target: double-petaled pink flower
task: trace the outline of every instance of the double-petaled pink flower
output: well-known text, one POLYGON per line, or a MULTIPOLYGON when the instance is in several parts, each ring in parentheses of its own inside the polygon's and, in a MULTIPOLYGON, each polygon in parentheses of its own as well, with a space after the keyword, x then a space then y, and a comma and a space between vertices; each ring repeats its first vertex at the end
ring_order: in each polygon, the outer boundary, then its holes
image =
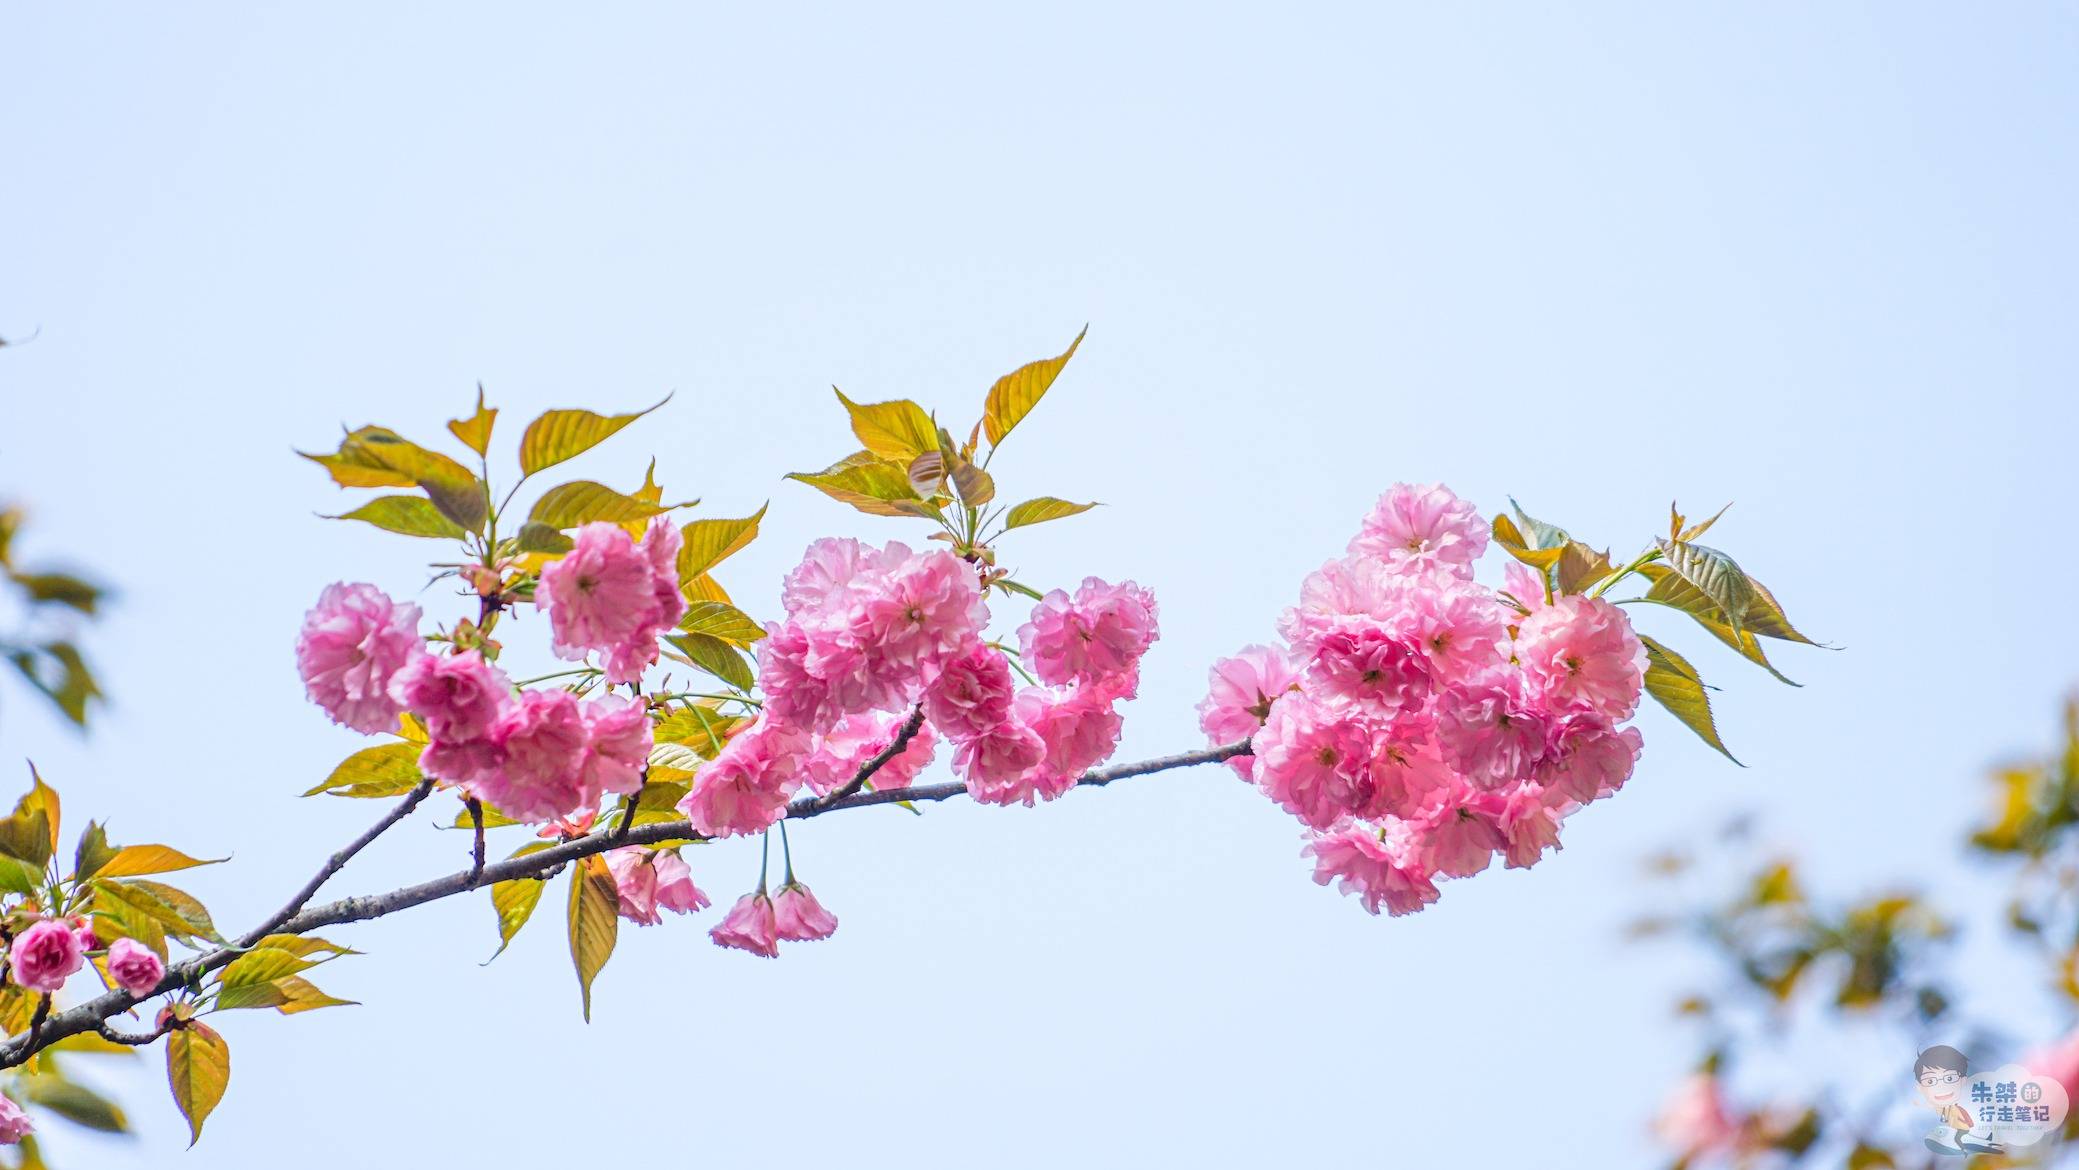
POLYGON ((421 610, 415 605, 397 603, 372 585, 335 583, 323 590, 317 604, 307 614, 296 644, 298 667, 310 698, 338 723, 365 734, 396 730, 403 706, 389 691, 393 678, 426 652, 417 627, 421 610))
POLYGON ((1086 578, 1073 597, 1058 589, 1047 593, 1018 632, 1026 665, 1042 682, 1057 686, 1085 683, 1107 686, 1129 698, 1139 659, 1159 636, 1158 610, 1153 594, 1130 581, 1113 585, 1093 577, 1086 578))
POLYGON ((12 976, 17 984, 29 990, 48 994, 58 991, 69 977, 81 969, 85 961, 79 938, 70 924, 54 919, 42 919, 31 924, 13 939, 9 954, 12 976))
POLYGON ((774 903, 762 887, 757 891, 745 895, 734 904, 721 923, 710 930, 710 938, 719 946, 742 950, 767 958, 777 958, 779 937, 774 903))
POLYGON ((1476 508, 1440 484, 1420 485, 1396 484, 1379 500, 1348 547, 1351 553, 1373 557, 1395 568, 1442 569, 1469 579, 1473 563, 1487 547, 1489 527, 1476 508))
POLYGON ((658 637, 675 626, 687 609, 676 572, 682 537, 665 516, 653 517, 639 544, 619 525, 597 521, 580 527, 570 551, 542 569, 534 600, 550 616, 554 653, 568 660, 582 660, 588 653, 599 652, 608 683, 634 683, 659 656, 658 637))
POLYGON ((1647 655, 1625 614, 1615 605, 1598 597, 1562 596, 1522 618, 1513 650, 1528 685, 1553 710, 1586 710, 1614 722, 1631 717, 1640 701, 1647 655))
POLYGON ((730 738, 719 754, 696 772, 689 793, 677 806, 701 834, 713 837, 740 835, 765 830, 783 816, 788 799, 802 784, 801 765, 812 744, 808 733, 772 719, 768 714, 730 738))
POLYGON ((628 847, 607 852, 606 863, 616 883, 620 916, 641 925, 657 925, 661 920, 660 910, 683 914, 706 908, 710 903, 706 895, 694 885, 688 865, 675 851, 628 847))
POLYGON ((111 979, 125 991, 136 997, 144 997, 153 991, 164 976, 165 970, 163 960, 149 948, 133 939, 121 938, 110 944, 106 958, 107 971, 111 979))

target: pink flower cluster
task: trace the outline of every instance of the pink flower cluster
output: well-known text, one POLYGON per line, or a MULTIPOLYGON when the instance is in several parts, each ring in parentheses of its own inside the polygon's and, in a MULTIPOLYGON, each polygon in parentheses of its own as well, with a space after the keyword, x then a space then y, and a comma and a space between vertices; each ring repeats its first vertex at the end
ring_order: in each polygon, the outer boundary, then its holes
POLYGON ((904 787, 931 761, 941 736, 952 745, 955 767, 978 799, 996 804, 1054 798, 1115 749, 1121 725, 1115 702, 1134 694, 1139 658, 1157 637, 1155 600, 1138 586, 1087 580, 1075 595, 1049 593, 1020 632, 1026 661, 1046 686, 1017 689, 1004 653, 982 641, 989 615, 975 568, 946 551, 915 552, 899 542, 878 549, 847 538, 815 542, 783 584, 784 620, 770 625, 758 649, 765 710, 698 773, 680 808, 702 834, 724 836, 763 831, 783 816, 789 799, 805 785, 822 796, 854 780, 866 763, 892 746, 914 705, 927 717, 902 750, 870 778, 877 790, 904 787))
POLYGON ((1501 856, 1508 867, 1526 868, 1559 844, 1560 823, 1580 806, 1615 792, 1629 777, 1642 743, 1636 730, 1618 727, 1637 710, 1646 656, 1622 611, 1606 601, 1579 596, 1550 597, 1535 573, 1512 574, 1507 596, 1474 582, 1472 564, 1486 545, 1487 529, 1476 510, 1441 486, 1397 485, 1383 497, 1344 556, 1310 575, 1279 625, 1285 646, 1253 646, 1213 666, 1211 693, 1200 705, 1201 725, 1216 745, 1252 739, 1254 756, 1235 759, 1236 769, 1305 825, 1317 881, 1359 896, 1368 912, 1413 913, 1437 899, 1436 879, 1472 876, 1501 856))
POLYGON ((607 852, 606 863, 616 883, 619 915, 642 926, 655 925, 661 921, 660 909, 683 915, 707 908, 710 904, 708 897, 694 885, 688 865, 675 850, 655 850, 639 847, 628 847, 607 852))
POLYGON ((633 683, 659 658, 658 637, 675 627, 688 609, 678 579, 677 562, 683 540, 680 531, 661 515, 651 519, 640 543, 618 525, 595 521, 579 528, 571 550, 542 569, 535 595, 536 606, 550 615, 554 654, 567 660, 582 661, 591 652, 601 653, 607 683, 633 683))

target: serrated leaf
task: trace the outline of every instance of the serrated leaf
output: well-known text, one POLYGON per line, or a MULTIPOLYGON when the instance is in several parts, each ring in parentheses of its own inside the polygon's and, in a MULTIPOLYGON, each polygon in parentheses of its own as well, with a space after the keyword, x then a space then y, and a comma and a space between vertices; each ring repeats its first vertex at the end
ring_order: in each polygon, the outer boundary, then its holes
POLYGON ((1712 747, 1738 765, 1719 737, 1704 684, 1694 668, 1680 655, 1654 640, 1641 635, 1640 640, 1647 650, 1649 660, 1644 682, 1647 693, 1712 747))
POLYGON ((681 593, 691 605, 706 601, 733 604, 728 594, 710 574, 702 574, 689 581, 681 580, 681 593))
POLYGON ((549 489, 535 504, 529 513, 529 522, 541 524, 554 529, 572 529, 591 522, 623 523, 644 519, 671 510, 672 506, 638 499, 591 481, 573 481, 549 489))
POLYGON ((616 941, 619 902, 616 883, 603 858, 594 854, 573 863, 567 912, 567 929, 574 966, 580 982, 584 1019, 589 1023, 592 983, 611 955, 616 941))
POLYGON ((1717 618, 1737 632, 1744 627, 1745 616, 1753 600, 1753 591, 1746 575, 1730 557, 1716 549, 1692 543, 1655 539, 1663 555, 1665 566, 1684 583, 1698 591, 1718 609, 1717 618))
POLYGON ((185 939, 201 938, 213 942, 223 942, 204 906, 190 894, 166 884, 145 879, 101 879, 94 881, 98 914, 101 901, 111 901, 121 914, 146 917, 157 923, 166 934, 185 939))
MULTIPOLYGON (((497 916, 500 941, 497 949, 485 963, 489 963, 503 953, 512 940, 531 917, 542 895, 546 882, 538 879, 517 879, 493 884, 491 892, 492 903, 497 916)), ((553 843, 546 841, 535 841, 522 846, 510 858, 524 857, 550 847, 553 843)))
POLYGON ((732 730, 745 721, 741 718, 722 714, 705 706, 696 705, 672 711, 653 731, 654 743, 685 744, 706 759, 712 759, 720 752, 732 730))
POLYGON ((298 956, 321 955, 331 957, 356 955, 360 952, 314 936, 285 934, 266 935, 255 945, 257 949, 262 948, 282 950, 298 956))
POLYGON ((690 746, 682 743, 655 743, 646 761, 652 769, 666 769, 690 774, 700 768, 703 758, 700 753, 690 746))
POLYGON ((173 1097, 191 1129, 191 1147, 199 1138, 205 1120, 221 1100, 228 1084, 230 1065, 228 1046, 214 1030, 197 1021, 189 1021, 169 1035, 167 1050, 167 1070, 173 1097))
POLYGON ((999 445, 1003 439, 1033 408, 1050 387, 1079 347, 1087 332, 1087 324, 1064 353, 1055 357, 1029 363, 999 379, 987 393, 983 419, 984 429, 992 447, 999 445))
POLYGON ((535 552, 559 554, 570 552, 575 542, 559 529, 548 524, 530 520, 522 525, 515 539, 516 550, 522 552, 535 552))
POLYGON ((350 433, 342 443, 338 457, 352 459, 361 467, 379 468, 404 477, 425 491, 440 513, 468 531, 481 532, 489 507, 485 485, 453 458, 424 448, 383 427, 364 427, 350 433))
POLYGON ((486 454, 498 410, 486 407, 483 388, 480 382, 477 389, 477 400, 475 412, 467 419, 452 420, 447 424, 449 432, 480 456, 486 454))
POLYGON ((221 862, 228 859, 198 859, 165 845, 149 844, 124 847, 114 851, 109 860, 98 871, 98 876, 106 878, 130 877, 172 872, 221 862))
POLYGON ((1528 534, 1530 547, 1541 550, 1562 548, 1571 538, 1565 530, 1538 520, 1528 515, 1511 496, 1510 504, 1522 526, 1521 531, 1528 534))
POLYGON ((28 1101, 51 1111, 77 1124, 104 1133, 129 1133, 127 1118, 119 1106, 87 1087, 55 1075, 44 1074, 20 1077, 15 1086, 28 1101))
POLYGON ((746 648, 766 636, 764 629, 753 619, 731 605, 718 602, 694 602, 689 605, 687 612, 677 626, 683 632, 706 634, 746 648))
POLYGON ((665 640, 680 651, 688 663, 719 678, 741 691, 749 692, 755 681, 750 666, 737 649, 721 639, 705 634, 668 634, 665 640))
POLYGON ((1005 516, 1005 529, 1009 530, 1041 523, 1081 513, 1096 507, 1096 503, 1075 504, 1058 498, 1042 496, 1034 498, 1013 506, 1005 516))
POLYGON ((910 483, 907 463, 883 461, 869 452, 862 451, 818 473, 792 473, 787 477, 805 483, 866 514, 888 516, 931 516, 935 514, 910 483))
POLYGON ((852 401, 839 388, 832 388, 848 412, 853 432, 865 448, 880 458, 906 462, 927 451, 938 449, 938 428, 929 415, 915 402, 908 400, 863 404, 852 401))
POLYGON ((104 828, 99 822, 90 821, 76 845, 73 874, 74 879, 82 881, 95 876, 119 851, 108 842, 104 828))
POLYGON ((325 517, 331 519, 363 521, 390 532, 416 537, 450 539, 459 539, 466 535, 465 530, 440 512, 429 498, 415 496, 390 495, 378 497, 348 513, 325 517))
POLYGON ((726 559, 749 545, 756 537, 769 505, 764 505, 753 515, 738 519, 705 519, 692 521, 681 527, 682 546, 677 561, 679 578, 682 584, 696 580, 726 559))
MULTIPOLYGON (((1654 582, 1640 600, 1680 610, 1719 640, 1787 685, 1800 685, 1784 675, 1769 661, 1756 636, 1758 626, 1752 621, 1758 613, 1761 627, 1774 628, 1781 619, 1779 608, 1772 615, 1762 610, 1758 594, 1748 612, 1750 621, 1737 630, 1724 621, 1718 603, 1664 565, 1646 565, 1639 571, 1654 582)), ((1788 628, 1788 622, 1781 622, 1782 628, 1788 628)), ((1796 641, 1806 641, 1801 634, 1796 641)))
POLYGON ((337 766, 327 779, 303 793, 305 797, 324 794, 353 798, 382 798, 401 795, 411 790, 423 777, 417 762, 421 749, 419 745, 407 741, 377 745, 357 751, 337 766))
POLYGON ((523 474, 531 475, 589 450, 639 418, 657 409, 669 401, 668 397, 644 411, 606 417, 581 409, 548 410, 530 423, 523 434, 518 454, 523 474))

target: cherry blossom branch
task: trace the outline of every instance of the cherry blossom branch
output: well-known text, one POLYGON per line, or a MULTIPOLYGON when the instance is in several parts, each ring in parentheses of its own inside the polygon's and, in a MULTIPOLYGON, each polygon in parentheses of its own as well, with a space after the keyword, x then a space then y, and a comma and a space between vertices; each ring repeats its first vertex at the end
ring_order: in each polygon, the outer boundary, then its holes
MULTIPOLYGON (((81 1032, 105 1032, 107 1021, 153 996, 200 984, 201 976, 225 966, 270 934, 305 934, 326 926, 367 921, 503 881, 540 880, 573 861, 625 846, 708 840, 683 819, 637 826, 624 835, 602 830, 528 855, 465 870, 382 894, 353 896, 311 907, 307 901, 358 852, 410 813, 431 790, 431 781, 423 781, 371 828, 335 854, 284 908, 235 942, 170 967, 157 986, 141 997, 117 988, 67 1010, 50 1014, 34 1029, 0 1042, 0 1068, 16 1067, 47 1046, 81 1032)), ((832 812, 902 802, 936 802, 967 794, 964 783, 950 783, 797 800, 786 808, 785 819, 806 819, 832 812)), ((1245 741, 1086 772, 1074 787, 1101 787, 1117 780, 1228 760, 1252 751, 1245 741)), ((891 747, 867 763, 876 769, 900 752, 907 742, 899 735, 891 747)), ((119 1033, 109 1038, 118 1043, 133 1043, 119 1033)), ((872 775, 863 767, 859 785, 872 775)))
MULTIPOLYGON (((920 703, 900 726, 890 743, 863 764, 853 779, 830 793, 809 802, 810 807, 821 810, 833 807, 858 793, 876 772, 904 751, 923 725, 926 716, 920 703)), ((795 815, 790 808, 790 816, 795 815)))

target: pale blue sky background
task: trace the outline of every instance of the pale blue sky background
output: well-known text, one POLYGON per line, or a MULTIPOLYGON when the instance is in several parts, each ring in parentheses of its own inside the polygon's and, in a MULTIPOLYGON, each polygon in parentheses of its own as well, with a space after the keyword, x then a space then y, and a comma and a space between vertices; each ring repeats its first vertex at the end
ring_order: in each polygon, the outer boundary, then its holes
MULTIPOLYGON (((584 1027, 555 909, 493 967, 490 909, 463 899, 339 935, 371 954, 325 971, 327 988, 367 1005, 305 1016, 227 1015, 232 1090, 191 1155, 155 1062, 115 1076, 143 1136, 128 1146, 53 1138, 62 1167, 444 1164, 567 1165, 623 1131, 713 1165, 1191 1165, 1434 1160, 1459 1091, 1507 1102, 1478 1127, 1480 1165, 1643 1163, 1643 1118, 1691 1050, 1666 1013, 1681 964, 1621 944, 1642 854, 1753 806, 1829 880, 1938 872, 1987 758, 2041 743, 2079 658, 2065 599, 2079 567, 2068 530, 2075 351, 2075 18, 2048 5, 1395 6, 930 8, 360 5, 10 7, 0 54, 0 335, 42 337, 0 357, 0 491, 35 504, 37 544, 96 564, 125 595, 94 639, 115 704, 84 743, 10 690, 0 697, 0 755, 36 758, 78 820, 107 815, 117 836, 239 856, 190 882, 227 925, 249 923, 377 810, 294 797, 358 743, 302 701, 289 648, 302 609, 338 577, 416 592, 430 545, 315 519, 345 498, 292 453, 367 421, 430 437, 486 383, 509 429, 547 406, 670 407, 568 470, 632 487, 653 450, 665 486, 728 516, 774 501, 763 539, 723 574, 746 606, 770 614, 780 573, 816 534, 900 535, 780 478, 851 449, 828 384, 966 415, 994 377, 1093 326, 1082 355, 995 465, 1005 492, 1103 499, 1110 507, 1010 543, 1025 578, 1134 577, 1161 595, 1164 622, 1122 756, 1191 747, 1207 663, 1254 639, 1391 481, 1441 479, 1492 510, 1512 492, 1537 514, 1627 550, 1655 532, 1672 496, 1697 509, 1738 501, 1714 536, 1840 652, 1782 653, 1793 692, 1665 616, 1646 615, 1714 680, 1737 770, 1655 710, 1635 785, 1572 823, 1565 852, 1534 871, 1484 874, 1415 919, 1379 920, 1309 882, 1293 821, 1217 771, 1172 774, 1026 812, 951 806, 834 817, 799 833, 801 868, 844 921, 836 941, 762 962, 708 945, 704 918, 626 934, 584 1027)), ((333 892, 367 891, 456 867, 465 843, 419 822, 383 842, 333 892)), ((696 854, 699 882, 724 902, 755 880, 755 846, 696 854)))

